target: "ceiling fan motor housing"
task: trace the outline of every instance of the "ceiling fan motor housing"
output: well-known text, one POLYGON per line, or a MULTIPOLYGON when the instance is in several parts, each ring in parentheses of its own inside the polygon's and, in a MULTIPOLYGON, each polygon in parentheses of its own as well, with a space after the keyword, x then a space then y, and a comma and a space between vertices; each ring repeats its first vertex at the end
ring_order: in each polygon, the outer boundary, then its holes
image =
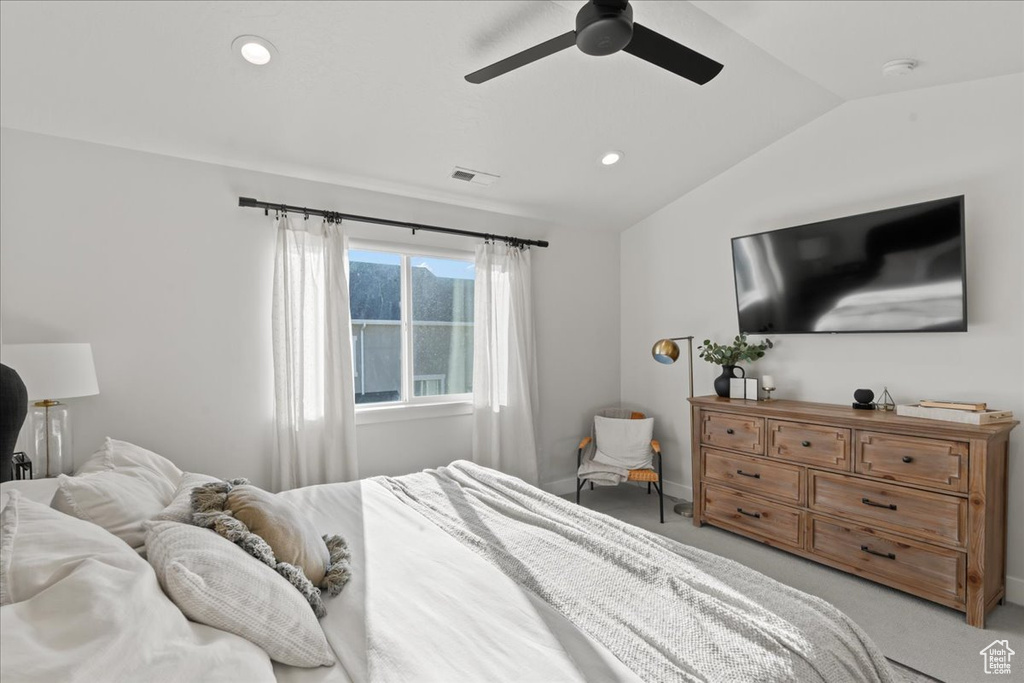
POLYGON ((576 17, 576 45, 584 53, 596 56, 608 55, 619 51, 628 45, 633 36, 633 16, 632 7, 626 2, 592 0, 581 8, 576 17))

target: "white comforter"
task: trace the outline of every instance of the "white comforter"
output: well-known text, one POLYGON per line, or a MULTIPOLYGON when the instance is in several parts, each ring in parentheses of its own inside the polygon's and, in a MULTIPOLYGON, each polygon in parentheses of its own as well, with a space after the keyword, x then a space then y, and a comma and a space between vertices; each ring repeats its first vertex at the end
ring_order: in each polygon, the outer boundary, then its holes
POLYGON ((5 592, 14 599, 0 610, 3 649, 0 666, 2 680, 257 681, 276 678, 285 683, 338 683, 352 681, 600 681, 637 683, 641 680, 812 680, 838 674, 837 680, 891 680, 885 660, 854 624, 824 602, 777 583, 749 569, 573 505, 499 473, 465 462, 402 477, 312 487, 281 493, 304 509, 322 533, 343 534, 352 550, 353 578, 340 595, 327 601, 328 615, 320 622, 339 661, 332 667, 301 669, 272 663, 261 649, 240 637, 187 621, 162 592, 148 563, 104 530, 39 505, 24 505, 25 518, 4 517, 5 592))
POLYGON ((287 683, 329 683, 352 680, 439 682, 524 681, 598 681, 640 683, 640 679, 606 649, 484 559, 403 504, 376 482, 366 481, 310 487, 281 494, 300 505, 324 533, 342 533, 352 551, 353 577, 340 595, 327 601, 328 615, 320 621, 340 663, 332 668, 302 669, 274 664, 278 680, 287 683))
POLYGON ((98 527, 14 494, 3 507, 0 558, 2 562, 0 622, 1 645, 0 678, 3 682, 74 683, 120 682, 175 683, 180 681, 253 682, 274 680, 269 657, 261 648, 236 635, 189 621, 163 593, 150 565, 122 541, 98 527))
MULTIPOLYGON (((341 595, 329 603, 322 625, 347 674, 356 681, 450 681, 827 680, 890 681, 892 673, 881 654, 854 623, 825 602, 785 586, 736 563, 673 542, 563 501, 494 471, 461 462, 448 467, 401 477, 303 489, 284 493, 312 514, 323 533, 345 534, 353 549, 354 578, 341 595), (581 591, 577 573, 593 585, 581 591)), ((340 668, 303 671, 275 665, 279 680, 292 682, 344 680, 340 668)))

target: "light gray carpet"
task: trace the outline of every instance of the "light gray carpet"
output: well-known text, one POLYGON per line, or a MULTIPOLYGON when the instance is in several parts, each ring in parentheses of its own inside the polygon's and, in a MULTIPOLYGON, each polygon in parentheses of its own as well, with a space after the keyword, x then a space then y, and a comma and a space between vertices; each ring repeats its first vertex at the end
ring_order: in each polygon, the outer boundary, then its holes
POLYGON ((699 528, 692 526, 692 520, 673 513, 671 499, 665 498, 665 524, 658 524, 657 494, 646 495, 646 487, 626 484, 616 487, 586 489, 581 493, 583 505, 676 540, 735 560, 782 582, 829 601, 853 619, 867 632, 889 658, 946 683, 990 682, 994 679, 1024 681, 1024 607, 1005 603, 990 613, 984 630, 968 626, 962 613, 824 566, 708 525, 699 528), (994 641, 1004 639, 1018 654, 1011 659, 1013 675, 996 677, 984 674, 981 650, 994 641))

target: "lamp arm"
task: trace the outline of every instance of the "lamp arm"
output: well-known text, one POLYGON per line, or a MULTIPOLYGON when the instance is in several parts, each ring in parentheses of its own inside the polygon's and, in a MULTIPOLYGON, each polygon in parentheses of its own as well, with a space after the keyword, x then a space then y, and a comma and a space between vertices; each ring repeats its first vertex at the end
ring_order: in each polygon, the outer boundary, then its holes
POLYGON ((688 350, 689 372, 689 397, 693 398, 694 394, 693 383, 693 363, 692 346, 693 336, 686 337, 688 350))
POLYGON ((685 336, 669 339, 672 341, 687 340, 689 369, 689 396, 691 399, 694 395, 693 384, 693 368, 692 345, 695 336, 690 336, 685 336))

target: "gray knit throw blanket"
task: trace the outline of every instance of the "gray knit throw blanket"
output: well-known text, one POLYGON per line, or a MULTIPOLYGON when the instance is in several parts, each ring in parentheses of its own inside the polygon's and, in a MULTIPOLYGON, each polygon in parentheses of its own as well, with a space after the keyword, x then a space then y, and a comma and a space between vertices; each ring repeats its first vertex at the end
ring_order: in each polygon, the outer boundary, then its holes
POLYGON ((827 602, 780 583, 736 562, 678 543, 546 493, 518 479, 468 462, 458 461, 449 466, 394 478, 378 477, 373 480, 542 599, 599 642, 646 681, 737 681, 780 682, 897 681, 884 656, 855 623, 827 602))

